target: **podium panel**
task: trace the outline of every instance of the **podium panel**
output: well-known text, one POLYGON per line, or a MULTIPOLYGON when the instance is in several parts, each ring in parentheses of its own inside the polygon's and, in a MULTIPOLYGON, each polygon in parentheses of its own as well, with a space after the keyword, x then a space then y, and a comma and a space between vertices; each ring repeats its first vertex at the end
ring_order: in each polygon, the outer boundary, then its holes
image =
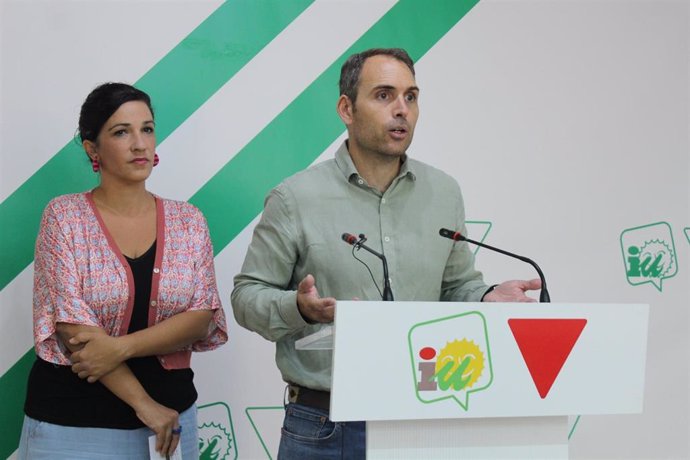
POLYGON ((554 417, 531 417, 476 419, 445 419, 423 420, 381 421, 367 422, 367 460, 391 459, 402 460, 434 459, 438 460, 475 459, 473 460, 496 459, 564 460, 568 458, 568 416, 556 416, 554 417))
POLYGON ((568 458, 568 415, 640 413, 643 408, 649 306, 640 304, 526 304, 419 302, 339 302, 336 307, 335 324, 296 342, 296 348, 302 351, 334 349, 330 417, 334 421, 367 421, 367 459, 533 459, 556 460, 568 458))
POLYGON ((647 338, 648 305, 631 304, 528 304, 417 302, 338 302, 336 310, 330 419, 337 421, 409 420, 637 413, 642 412, 647 338))

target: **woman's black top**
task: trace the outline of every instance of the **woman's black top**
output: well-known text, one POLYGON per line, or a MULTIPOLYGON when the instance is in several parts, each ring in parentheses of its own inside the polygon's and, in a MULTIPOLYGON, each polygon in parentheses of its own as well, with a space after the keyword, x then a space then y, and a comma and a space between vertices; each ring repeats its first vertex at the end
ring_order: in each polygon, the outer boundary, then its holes
MULTIPOLYGON (((37 358, 30 372, 25 405, 25 414, 32 418, 59 425, 70 426, 127 429, 135 429, 145 426, 137 417, 133 409, 117 397, 99 382, 88 383, 86 379, 81 379, 67 366, 56 365, 37 358)), ((165 370, 155 356, 129 359, 125 362, 150 396, 162 405, 180 412, 189 408, 197 400, 197 393, 193 383, 193 373, 192 369, 165 370)), ((135 296, 133 310, 128 333, 132 333, 147 327, 152 271, 154 265, 156 242, 145 254, 135 259, 126 258, 132 270, 135 287, 135 296)))

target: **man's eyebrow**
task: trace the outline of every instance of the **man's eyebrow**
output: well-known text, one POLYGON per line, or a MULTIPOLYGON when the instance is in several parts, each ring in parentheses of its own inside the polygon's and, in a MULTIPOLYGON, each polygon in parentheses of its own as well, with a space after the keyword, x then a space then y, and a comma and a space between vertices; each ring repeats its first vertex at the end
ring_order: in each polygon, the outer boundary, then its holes
MULTIPOLYGON (((382 85, 378 85, 372 88, 372 91, 382 90, 395 90, 396 88, 395 86, 383 84, 382 85)), ((412 86, 405 89, 404 92, 411 92, 409 91, 419 92, 419 88, 416 86, 412 86)))

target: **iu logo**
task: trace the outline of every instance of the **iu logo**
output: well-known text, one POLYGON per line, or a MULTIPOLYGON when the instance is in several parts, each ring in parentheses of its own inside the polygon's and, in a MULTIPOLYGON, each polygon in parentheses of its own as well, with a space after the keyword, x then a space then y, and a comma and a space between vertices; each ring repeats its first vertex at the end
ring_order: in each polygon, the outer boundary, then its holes
POLYGON ((485 319, 480 312, 469 312, 463 314, 439 319, 414 325, 409 331, 408 338, 414 378, 416 397, 423 403, 432 403, 453 398, 463 409, 468 410, 470 393, 487 389, 492 380, 491 360, 485 319), (462 335, 458 337, 458 331, 462 331, 462 335))
POLYGON ((620 239, 626 271, 626 276, 629 283, 634 286, 648 283, 652 284, 661 292, 663 280, 674 276, 677 272, 677 263, 676 252, 670 225, 664 221, 653 224, 627 229, 622 232, 620 239))
POLYGON ((218 402, 198 407, 198 419, 200 460, 233 460, 237 459, 237 448, 235 444, 235 438, 230 409, 224 402, 218 402))
POLYGON ((418 391, 435 391, 439 389, 443 391, 451 390, 460 391, 466 388, 470 388, 476 383, 484 369, 484 356, 481 350, 474 342, 463 339, 449 342, 438 353, 433 347, 424 347, 419 352, 420 361, 418 366, 421 374, 418 386, 418 391))

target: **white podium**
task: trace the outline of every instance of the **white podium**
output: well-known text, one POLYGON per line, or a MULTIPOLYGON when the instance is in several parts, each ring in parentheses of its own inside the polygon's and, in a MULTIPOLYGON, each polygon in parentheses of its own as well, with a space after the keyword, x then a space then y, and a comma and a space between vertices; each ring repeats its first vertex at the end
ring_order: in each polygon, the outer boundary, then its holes
POLYGON ((327 328, 297 343, 301 350, 334 348, 330 418, 335 421, 367 420, 367 458, 481 459, 534 458, 553 459, 568 457, 568 415, 587 414, 629 414, 642 413, 649 305, 631 304, 502 304, 430 302, 352 302, 338 301, 332 335, 327 328))

